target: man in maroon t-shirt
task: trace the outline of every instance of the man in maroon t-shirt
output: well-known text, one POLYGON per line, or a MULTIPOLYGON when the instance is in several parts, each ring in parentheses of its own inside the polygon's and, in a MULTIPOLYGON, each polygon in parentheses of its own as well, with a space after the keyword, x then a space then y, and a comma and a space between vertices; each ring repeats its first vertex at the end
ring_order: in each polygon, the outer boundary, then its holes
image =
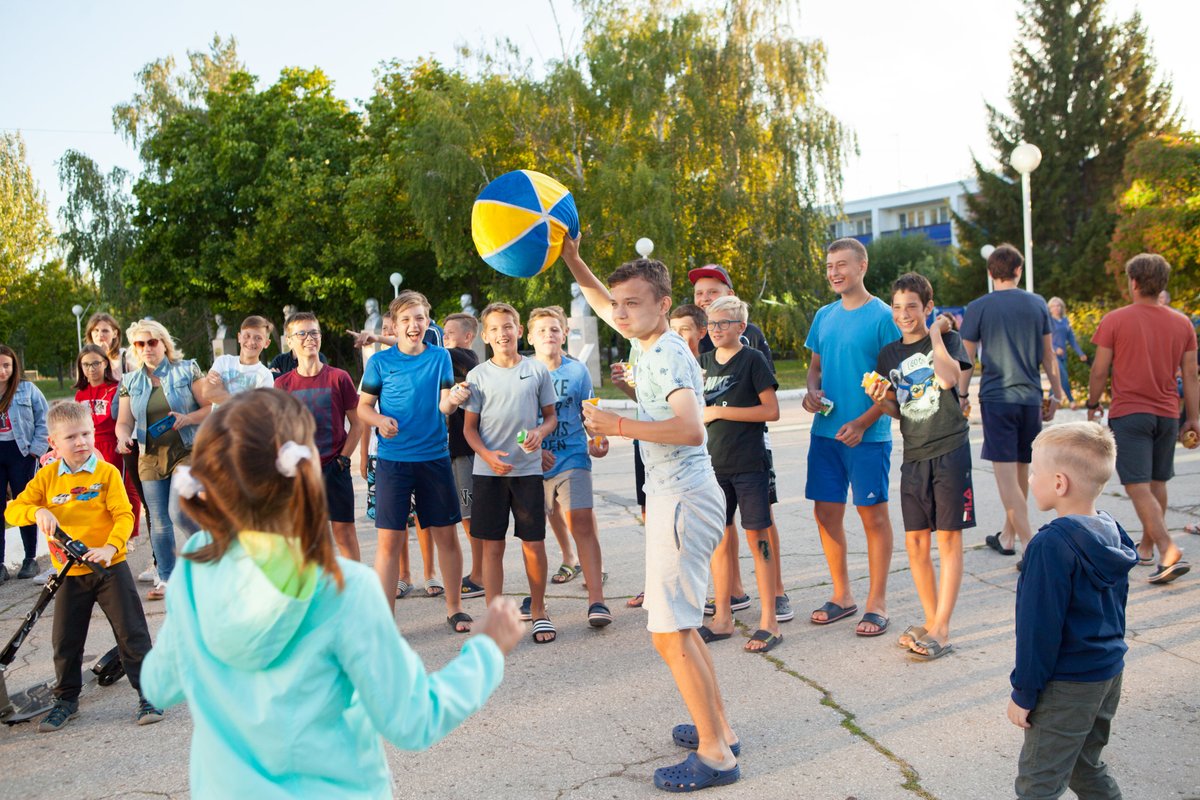
POLYGON ((354 499, 350 457, 361 439, 362 427, 357 415, 358 395, 351 377, 346 371, 324 364, 320 359, 321 332, 318 318, 310 312, 297 312, 285 322, 285 333, 292 340, 291 346, 298 359, 298 366, 275 379, 275 387, 293 394, 310 410, 316 422, 315 442, 319 450, 333 535, 343 557, 360 560, 360 551, 354 521, 354 499))
POLYGON ((1108 420, 1117 442, 1117 473, 1143 525, 1143 536, 1138 546, 1139 564, 1153 566, 1155 547, 1160 559, 1148 582, 1165 584, 1190 570, 1166 529, 1167 482, 1174 474, 1173 463, 1176 440, 1182 438, 1186 446, 1194 448, 1200 433, 1200 386, 1197 382, 1197 337, 1188 317, 1158 302, 1159 293, 1166 288, 1171 266, 1157 254, 1139 254, 1125 264, 1132 300, 1131 304, 1104 315, 1091 341, 1098 347, 1089 378, 1088 419, 1097 421, 1104 415, 1099 402, 1112 370, 1112 399, 1108 420), (1184 392, 1184 420, 1181 426, 1175 373, 1182 373, 1184 392))

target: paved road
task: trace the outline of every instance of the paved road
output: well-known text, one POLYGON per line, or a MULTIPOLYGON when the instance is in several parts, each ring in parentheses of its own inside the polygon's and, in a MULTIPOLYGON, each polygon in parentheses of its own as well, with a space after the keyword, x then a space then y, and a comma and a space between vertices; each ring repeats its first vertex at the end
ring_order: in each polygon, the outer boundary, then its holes
MULTIPOLYGON (((743 745, 743 781, 707 796, 819 800, 927 798, 966 800, 1010 797, 1022 735, 1004 716, 1013 651, 1014 558, 1003 558, 982 546, 983 535, 999 528, 1001 511, 988 463, 975 461, 980 527, 966 536, 965 575, 953 633, 956 652, 935 663, 912 663, 895 644, 895 636, 859 639, 850 621, 820 628, 806 623, 807 611, 827 600, 827 577, 809 505, 802 499, 809 416, 789 400, 772 434, 783 502, 775 509, 783 540, 785 581, 799 617, 784 626, 785 641, 769 656, 746 655, 740 647, 757 622, 757 604, 738 614, 742 636, 711 646, 721 685, 743 745)), ((596 465, 597 501, 615 623, 603 632, 586 627, 586 597, 578 580, 550 591, 550 611, 561 632, 553 646, 524 643, 509 660, 504 683, 486 708, 431 751, 415 754, 388 748, 398 797, 517 799, 660 797, 649 780, 653 769, 681 759, 668 730, 686 717, 669 675, 650 647, 641 611, 626 609, 623 601, 641 589, 644 536, 634 507, 630 444, 616 441, 610 456, 596 465)), ((1200 798, 1200 573, 1161 588, 1146 584, 1147 567, 1134 571, 1128 610, 1128 654, 1124 696, 1106 756, 1127 798, 1200 798)), ((140 729, 132 723, 135 697, 125 682, 86 694, 79 717, 58 734, 38 734, 31 725, 0 729, 0 798, 186 797, 190 719, 185 708, 173 709, 161 724, 140 729)), ((462 643, 445 626, 443 605, 417 594, 396 604, 399 628, 433 669, 445 663, 462 643)), ((1180 532, 1185 522, 1200 519, 1200 454, 1180 450, 1168 521, 1178 543, 1200 561, 1200 539, 1180 532)), ((40 623, 8 675, 12 687, 52 677, 48 619, 40 623)), ((895 634, 920 616, 899 537, 888 602, 895 634)), ((34 587, 14 581, 0 587, 0 634, 7 636, 33 601, 34 587)), ((860 525, 850 521, 851 569, 860 602, 865 597, 866 557, 860 525)), ((1139 524, 1119 486, 1112 484, 1101 501, 1137 538, 1139 524)), ((100 655, 112 644, 111 632, 97 613, 88 652, 100 655)), ((524 592, 518 547, 512 545, 506 567, 510 593, 524 592)), ((374 555, 373 528, 360 525, 365 557, 374 555)), ((152 629, 162 624, 162 605, 147 605, 152 629)), ((150 559, 144 545, 130 559, 139 571, 150 559)), ((749 555, 743 547, 743 577, 753 586, 749 555)), ((892 504, 893 524, 901 531, 898 502, 892 504)), ((482 600, 468 600, 468 611, 482 610, 482 600)), ((899 461, 891 473, 896 497, 899 461)), ((978 457, 980 430, 971 431, 978 457)))

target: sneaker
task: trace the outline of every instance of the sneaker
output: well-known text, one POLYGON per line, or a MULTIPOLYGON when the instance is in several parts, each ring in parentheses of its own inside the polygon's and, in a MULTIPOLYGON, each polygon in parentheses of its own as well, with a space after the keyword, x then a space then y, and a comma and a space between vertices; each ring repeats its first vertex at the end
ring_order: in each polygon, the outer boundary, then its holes
POLYGON ((790 603, 788 596, 786 594, 775 598, 775 612, 777 621, 782 623, 793 620, 795 615, 790 603))
POLYGON ((78 703, 69 703, 59 700, 46 716, 38 723, 38 732, 52 732, 60 730, 68 723, 69 719, 77 715, 78 711, 78 703))
POLYGON ((51 568, 33 578, 33 583, 36 585, 45 585, 48 581, 50 577, 56 574, 56 570, 51 568))
POLYGON ((158 583, 158 576, 156 568, 153 564, 137 576, 137 581, 143 583, 158 583))
POLYGON ((38 575, 39 571, 36 559, 32 558, 27 558, 22 561, 21 566, 16 576, 19 579, 31 579, 38 575))
MULTIPOLYGON (((731 611, 735 612, 749 608, 751 604, 750 596, 747 594, 740 597, 734 596, 730 596, 731 611)), ((705 616, 712 616, 716 614, 715 601, 711 600, 704 605, 703 612, 705 616)))
POLYGON ((150 703, 146 699, 142 698, 139 703, 136 715, 136 721, 138 725, 147 725, 159 722, 163 719, 163 711, 150 703))
POLYGON ((486 593, 484 587, 474 582, 468 577, 464 577, 462 581, 461 594, 462 598, 471 598, 483 596, 486 593))

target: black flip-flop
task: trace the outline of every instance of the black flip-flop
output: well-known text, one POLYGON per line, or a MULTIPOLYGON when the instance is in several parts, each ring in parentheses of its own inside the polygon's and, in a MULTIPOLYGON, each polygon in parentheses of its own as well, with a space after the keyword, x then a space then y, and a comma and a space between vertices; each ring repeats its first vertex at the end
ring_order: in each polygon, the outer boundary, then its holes
POLYGON ((1160 565, 1147 579, 1147 583, 1162 584, 1168 583, 1185 574, 1190 571, 1190 565, 1182 560, 1180 560, 1169 566, 1164 566, 1160 565))
POLYGON ((856 628, 856 635, 863 637, 872 637, 881 635, 887 632, 889 624, 889 619, 873 612, 865 612, 860 621, 859 625, 866 623, 874 625, 879 629, 873 632, 865 632, 861 631, 856 628))
POLYGON ((812 614, 823 612, 827 615, 825 620, 817 620, 810 615, 810 622, 819 625, 824 625, 832 623, 850 616, 857 613, 858 609, 856 604, 846 607, 840 606, 830 601, 825 603, 822 607, 813 611, 812 614))
POLYGON ((732 633, 725 633, 721 634, 715 633, 705 625, 698 628, 698 632, 703 642, 706 644, 731 638, 732 633))
POLYGON ((750 641, 756 641, 763 642, 764 646, 759 649, 755 649, 743 648, 747 652, 757 654, 764 654, 771 651, 775 647, 783 641, 783 634, 773 634, 764 629, 759 629, 750 637, 750 641))
POLYGON ((451 616, 447 616, 447 624, 457 633, 463 634, 471 632, 469 627, 466 631, 459 630, 458 625, 461 623, 471 623, 474 621, 472 617, 464 612, 460 611, 451 616))
POLYGON ((1016 552, 1014 548, 1004 548, 1000 542, 1000 533, 986 535, 985 542, 989 548, 1004 556, 1014 556, 1016 552))

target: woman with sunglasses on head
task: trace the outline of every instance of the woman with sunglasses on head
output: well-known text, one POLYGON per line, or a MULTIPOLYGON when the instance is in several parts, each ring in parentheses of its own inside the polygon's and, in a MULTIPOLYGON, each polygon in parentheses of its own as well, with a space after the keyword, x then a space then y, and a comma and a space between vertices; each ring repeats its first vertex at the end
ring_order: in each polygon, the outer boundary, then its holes
MULTIPOLYGON (((38 460, 49 448, 46 418, 48 405, 44 395, 33 382, 24 380, 21 362, 15 351, 0 343, 0 520, 7 503, 7 492, 16 498, 33 477, 38 467, 38 460)), ((16 577, 26 579, 35 577, 38 572, 36 558, 37 529, 35 525, 20 527, 24 557, 16 577)), ((5 561, 3 532, 0 528, 0 583, 4 583, 9 577, 5 561)))
POLYGON ((127 331, 136 370, 123 375, 118 393, 119 405, 116 432, 119 453, 130 452, 134 431, 142 447, 138 468, 151 529, 151 543, 158 569, 159 580, 146 596, 148 600, 162 600, 175 563, 175 526, 183 523, 182 513, 171 492, 172 478, 177 467, 189 464, 192 446, 198 426, 211 413, 211 406, 204 399, 204 374, 194 360, 184 359, 164 326, 156 321, 144 319, 131 325, 127 331))
POLYGON ((134 489, 133 478, 136 474, 136 462, 133 470, 126 470, 124 456, 118 452, 116 427, 119 381, 115 376, 106 349, 99 344, 85 344, 77 357, 76 370, 78 377, 75 385, 75 400, 91 410, 95 432, 95 449, 105 461, 115 466, 121 472, 132 509, 134 520, 132 537, 138 536, 142 502, 139 493, 134 489))

